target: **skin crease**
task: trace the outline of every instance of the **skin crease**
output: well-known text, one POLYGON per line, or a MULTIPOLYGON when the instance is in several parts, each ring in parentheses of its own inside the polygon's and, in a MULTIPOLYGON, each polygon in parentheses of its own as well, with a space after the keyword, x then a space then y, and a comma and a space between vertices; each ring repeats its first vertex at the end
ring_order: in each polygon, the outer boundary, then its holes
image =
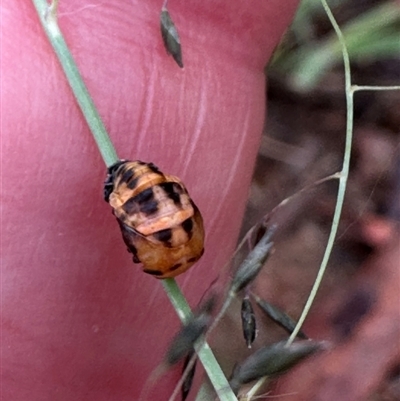
MULTIPOLYGON (((2 145, 2 395, 4 400, 23 401, 75 400, 120 401, 137 399, 147 377, 162 359, 167 345, 179 326, 179 321, 158 280, 141 272, 140 266, 134 265, 125 249, 118 226, 101 194, 106 168, 29 0, 5 0, 2 4, 2 123, 1 127, 2 145)), ((61 1, 59 13, 61 28, 120 157, 154 162, 162 171, 181 177, 204 217, 207 238, 204 258, 177 280, 194 307, 233 251, 240 226, 265 115, 265 80, 263 69, 294 14, 297 1, 210 1, 178 0, 169 2, 169 10, 180 32, 185 68, 181 70, 163 48, 158 25, 162 1, 115 1, 61 1)), ((167 399, 179 375, 180 369, 174 369, 157 382, 150 399, 155 401, 167 399)))

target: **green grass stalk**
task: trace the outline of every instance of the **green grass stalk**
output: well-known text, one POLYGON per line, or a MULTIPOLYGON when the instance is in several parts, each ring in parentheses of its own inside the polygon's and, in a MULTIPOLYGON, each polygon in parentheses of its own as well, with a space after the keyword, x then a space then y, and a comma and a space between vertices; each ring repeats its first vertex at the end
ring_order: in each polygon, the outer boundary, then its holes
MULTIPOLYGON (((46 0, 32 0, 36 9, 43 28, 55 52, 64 72, 72 91, 88 125, 106 166, 110 166, 119 160, 115 149, 91 97, 84 83, 74 60, 71 54, 57 23, 57 12, 58 0, 53 1, 50 5, 46 0)), ((227 380, 207 343, 204 343, 201 347, 197 347, 199 358, 203 365, 211 382, 221 401, 238 401, 231 389, 227 380)), ((185 323, 191 315, 190 307, 176 283, 175 279, 167 279, 162 281, 163 286, 168 296, 180 319, 185 323)))

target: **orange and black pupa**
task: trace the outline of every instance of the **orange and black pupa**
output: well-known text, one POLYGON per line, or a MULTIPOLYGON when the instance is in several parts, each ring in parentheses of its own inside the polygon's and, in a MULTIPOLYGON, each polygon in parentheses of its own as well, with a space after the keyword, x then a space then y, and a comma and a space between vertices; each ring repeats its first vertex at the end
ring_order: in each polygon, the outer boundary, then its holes
POLYGON ((154 164, 137 161, 121 160, 108 168, 108 173, 104 186, 104 198, 111 206, 119 224, 125 244, 132 254, 134 263, 142 263, 144 272, 151 274, 158 278, 165 278, 174 277, 184 272, 200 259, 204 251, 204 236, 203 219, 198 209, 190 197, 186 188, 179 178, 163 174, 154 164))

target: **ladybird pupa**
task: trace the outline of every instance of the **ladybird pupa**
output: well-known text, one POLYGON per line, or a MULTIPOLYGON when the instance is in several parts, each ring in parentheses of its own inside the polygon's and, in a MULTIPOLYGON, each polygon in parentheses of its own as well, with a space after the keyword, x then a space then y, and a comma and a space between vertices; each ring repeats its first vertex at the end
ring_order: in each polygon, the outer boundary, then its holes
POLYGON ((190 197, 185 186, 179 178, 162 173, 154 164, 140 161, 132 161, 122 160, 108 168, 108 175, 104 185, 104 198, 111 206, 119 224, 124 241, 129 251, 133 254, 133 262, 143 264, 143 271, 158 278, 174 277, 184 272, 200 259, 204 251, 204 235, 203 220, 199 210, 190 197))

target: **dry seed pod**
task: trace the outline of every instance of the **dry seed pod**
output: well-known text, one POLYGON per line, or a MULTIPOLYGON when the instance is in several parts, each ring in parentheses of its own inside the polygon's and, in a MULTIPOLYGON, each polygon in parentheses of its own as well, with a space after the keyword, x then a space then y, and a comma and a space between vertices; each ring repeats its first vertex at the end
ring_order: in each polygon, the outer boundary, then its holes
POLYGON ((233 293, 237 293, 251 283, 257 276, 267 259, 274 243, 270 241, 277 227, 273 226, 268 229, 261 239, 239 267, 232 281, 230 292, 233 293))
MULTIPOLYGON (((262 299, 257 296, 254 296, 255 300, 262 311, 271 319, 283 328, 291 335, 296 325, 295 321, 285 313, 275 306, 272 305, 266 301, 262 299)), ((303 332, 299 330, 297 337, 304 339, 308 339, 308 336, 303 332)))
POLYGON ((171 366, 177 363, 193 351, 193 348, 196 342, 206 331, 211 321, 211 314, 213 307, 214 309, 215 302, 214 298, 210 298, 200 307, 198 312, 194 314, 187 324, 183 325, 180 331, 175 336, 166 354, 165 361, 167 365, 171 366))
POLYGON ((117 219, 128 251, 132 253, 134 263, 142 263, 143 271, 158 278, 174 277, 184 272, 200 259, 204 251, 204 231, 202 217, 198 209, 190 197, 186 188, 179 178, 164 174, 152 163, 133 161, 121 160, 108 168, 108 173, 104 186, 104 197, 113 209, 113 213, 117 219))
MULTIPOLYGON (((198 310, 185 325, 183 325, 172 341, 161 365, 156 368, 148 378, 139 397, 139 401, 144 401, 151 387, 165 370, 181 361, 185 357, 183 372, 185 372, 186 368, 191 361, 194 355, 194 347, 197 340, 204 334, 208 327, 211 320, 211 313, 215 303, 215 297, 210 297, 202 304, 198 310)), ((181 392, 184 400, 190 390, 194 374, 195 364, 188 371, 188 375, 182 381, 181 392)))
POLYGON ((180 40, 178 32, 174 23, 173 22, 169 13, 165 6, 161 10, 160 20, 161 32, 164 44, 167 51, 174 59, 181 69, 183 67, 182 54, 180 40))
POLYGON ((205 332, 210 322, 210 315, 202 314, 198 316, 193 318, 187 325, 184 325, 174 338, 166 355, 165 360, 167 364, 171 366, 177 363, 191 352, 196 342, 205 332))
POLYGON ((289 345, 284 341, 268 346, 262 348, 258 350, 251 355, 243 362, 235 368, 230 381, 230 385, 236 394, 242 385, 261 378, 265 376, 272 376, 281 374, 290 368, 294 366, 307 357, 325 348, 327 343, 308 340, 294 343, 289 345))
POLYGON ((243 298, 241 308, 241 314, 242 326, 244 338, 246 342, 247 347, 250 348, 255 339, 256 335, 256 321, 255 316, 251 302, 248 296, 243 298))
MULTIPOLYGON (((196 362, 198 361, 195 361, 190 369, 187 374, 182 384, 181 392, 182 396, 182 401, 185 401, 190 391, 192 385, 196 367, 196 362)), ((191 361, 194 356, 195 358, 195 353, 193 349, 186 357, 183 366, 182 372, 184 373, 186 369, 186 368, 191 361)))
POLYGON ((268 228, 263 222, 258 224, 257 224, 252 232, 249 240, 253 247, 259 242, 267 231, 267 227, 268 228))

